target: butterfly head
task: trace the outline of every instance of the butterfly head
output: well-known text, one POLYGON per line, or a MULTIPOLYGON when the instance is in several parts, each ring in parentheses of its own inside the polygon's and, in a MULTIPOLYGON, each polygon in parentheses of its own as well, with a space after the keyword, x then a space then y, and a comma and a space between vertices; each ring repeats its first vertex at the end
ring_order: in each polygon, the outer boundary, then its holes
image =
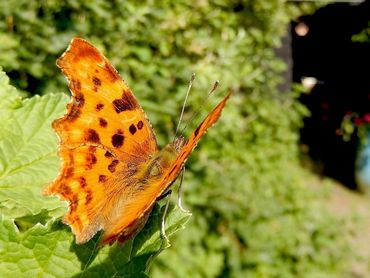
POLYGON ((183 135, 179 135, 172 143, 169 144, 177 151, 175 152, 180 152, 182 148, 185 144, 185 139, 183 135))

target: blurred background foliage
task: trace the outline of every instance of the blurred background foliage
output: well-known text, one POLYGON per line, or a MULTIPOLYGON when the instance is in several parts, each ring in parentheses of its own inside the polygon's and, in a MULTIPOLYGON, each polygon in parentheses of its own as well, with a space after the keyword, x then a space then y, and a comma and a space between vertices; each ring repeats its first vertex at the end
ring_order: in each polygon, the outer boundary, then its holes
MULTIPOLYGON (((89 40, 103 51, 134 91, 152 122, 161 146, 172 139, 189 78, 194 71, 197 76, 184 119, 188 122, 193 112, 200 110, 203 117, 209 107, 209 102, 214 103, 231 88, 235 93, 218 124, 209 132, 187 164, 187 171, 183 187, 185 204, 193 213, 192 219, 185 230, 172 239, 172 248, 164 252, 154 261, 151 276, 159 277, 335 277, 344 271, 351 254, 345 238, 345 225, 328 213, 323 205, 325 195, 323 191, 308 189, 302 181, 306 174, 299 166, 298 133, 303 117, 308 115, 308 110, 297 101, 298 92, 278 92, 277 85, 282 82, 280 74, 286 65, 276 57, 275 49, 279 47, 289 22, 301 14, 311 12, 316 8, 312 4, 288 3, 282 0, 218 1, 163 1, 49 0, 43 1, 11 0, 0 2, 0 64, 10 77, 14 85, 31 94, 43 94, 68 91, 65 80, 55 65, 55 60, 65 49, 73 37, 80 36, 89 40), (208 101, 204 101, 214 80, 221 80, 221 89, 208 101)), ((187 134, 200 121, 199 117, 188 123, 187 134)))

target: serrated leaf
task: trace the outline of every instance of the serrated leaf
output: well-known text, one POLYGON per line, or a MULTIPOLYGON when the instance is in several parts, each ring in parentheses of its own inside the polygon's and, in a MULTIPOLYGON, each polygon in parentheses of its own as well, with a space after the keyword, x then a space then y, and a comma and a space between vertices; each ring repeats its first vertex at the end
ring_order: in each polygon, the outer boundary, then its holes
POLYGON ((9 78, 2 70, 0 66, 0 100, 1 98, 0 105, 0 115, 2 116, 6 116, 6 112, 10 109, 16 106, 20 99, 19 95, 15 88, 13 86, 9 85, 9 78))
POLYGON ((57 145, 57 138, 51 128, 51 121, 61 116, 64 112, 68 97, 63 94, 50 94, 42 97, 36 96, 32 98, 21 101, 20 105, 11 108, 7 113, 7 117, 3 120, 0 134, 0 213, 10 217, 22 217, 30 214, 34 215, 39 213, 44 209, 53 210, 63 207, 63 203, 51 198, 44 198, 41 193, 42 188, 56 176, 59 165, 59 160, 56 153, 57 145))
MULTIPOLYGON (((110 247, 106 246, 100 249, 97 247, 100 234, 84 245, 75 245, 74 237, 69 228, 56 220, 51 220, 45 225, 38 224, 24 232, 20 232, 15 221, 8 219, 1 219, 0 224, 0 269, 1 277, 128 277, 147 277, 146 272, 151 261, 159 252, 168 247, 164 245, 159 231, 164 208, 156 204, 152 214, 143 230, 133 239, 122 245, 117 243, 110 247)), ((171 235, 183 227, 190 218, 190 214, 182 213, 178 208, 172 209, 166 220, 167 235, 171 235)))

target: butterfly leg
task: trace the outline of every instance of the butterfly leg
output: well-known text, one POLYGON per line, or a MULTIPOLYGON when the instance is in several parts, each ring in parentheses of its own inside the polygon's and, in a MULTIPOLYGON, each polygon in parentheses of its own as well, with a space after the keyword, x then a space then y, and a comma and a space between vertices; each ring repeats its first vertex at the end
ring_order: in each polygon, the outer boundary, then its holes
POLYGON ((165 231, 165 219, 168 212, 169 205, 170 201, 171 193, 172 195, 172 190, 168 190, 167 192, 163 194, 160 198, 168 197, 165 207, 164 212, 162 217, 161 226, 161 235, 165 240, 168 245, 169 245, 169 239, 166 234, 165 231))
POLYGON ((190 211, 184 208, 182 204, 182 184, 184 179, 185 171, 185 165, 182 170, 180 179, 180 183, 178 187, 177 194, 178 195, 177 204, 181 211, 185 213, 190 213, 190 211))

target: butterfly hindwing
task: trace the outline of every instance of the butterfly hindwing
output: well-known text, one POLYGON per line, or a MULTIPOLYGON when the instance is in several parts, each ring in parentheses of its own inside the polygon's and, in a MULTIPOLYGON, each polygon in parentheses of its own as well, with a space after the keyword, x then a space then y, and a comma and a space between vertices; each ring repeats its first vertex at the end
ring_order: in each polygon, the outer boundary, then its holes
POLYGON ((76 243, 83 242, 92 237, 102 225, 101 220, 96 212, 100 212, 104 205, 103 201, 106 195, 106 190, 111 184, 110 176, 112 171, 116 171, 119 166, 119 161, 117 160, 103 149, 93 146, 82 146, 71 149, 64 147, 60 147, 59 154, 62 159, 62 169, 58 177, 44 192, 50 194, 57 193, 62 199, 69 202, 69 210, 64 217, 63 221, 71 226, 72 230, 76 236, 76 243))

